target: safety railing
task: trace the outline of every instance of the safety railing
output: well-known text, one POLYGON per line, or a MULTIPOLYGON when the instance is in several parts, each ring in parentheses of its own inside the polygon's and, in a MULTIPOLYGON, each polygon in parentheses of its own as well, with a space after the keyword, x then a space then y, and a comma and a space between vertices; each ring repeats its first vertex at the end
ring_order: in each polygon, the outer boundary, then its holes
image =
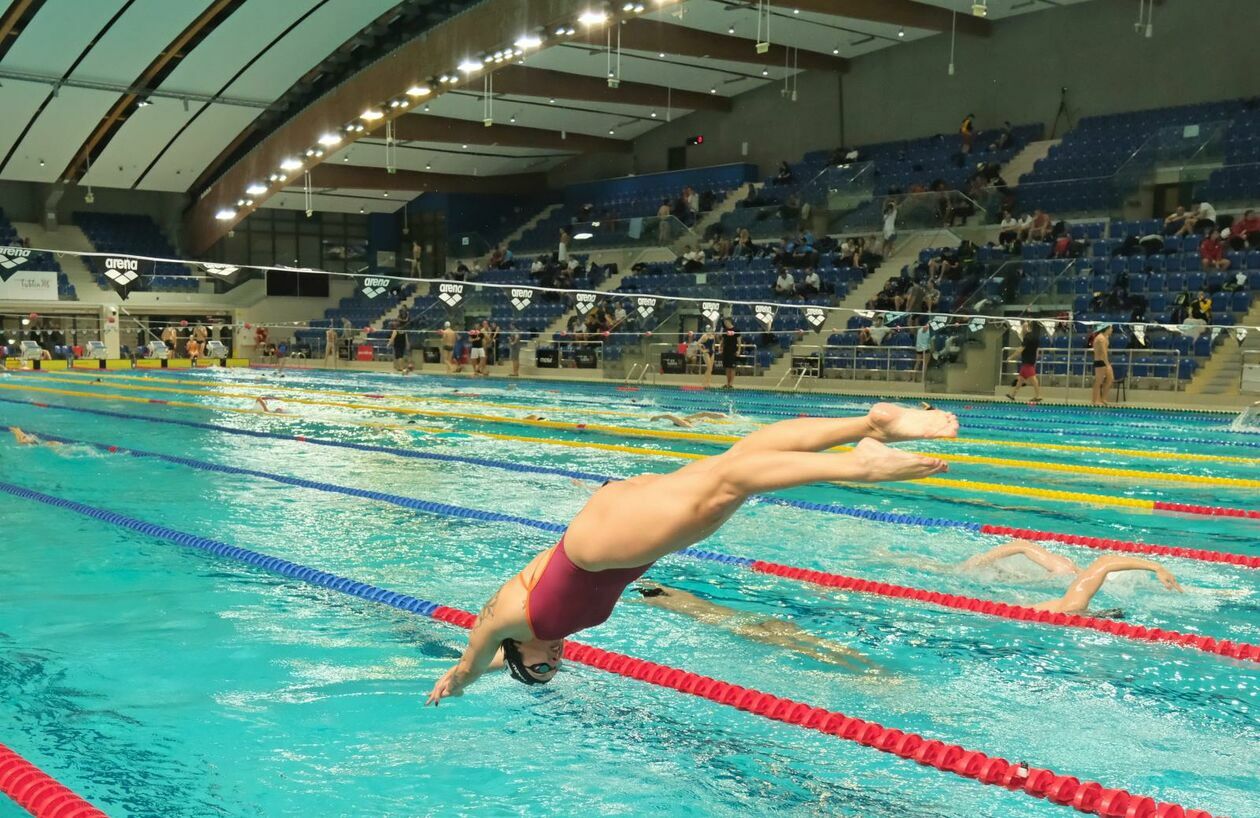
POLYGON ((921 379, 923 361, 913 346, 845 345, 822 344, 816 345, 798 344, 793 347, 792 369, 798 372, 805 371, 804 377, 835 378, 853 380, 910 381, 921 379))
MULTIPOLYGON (((1183 389, 1188 377, 1183 377, 1182 362, 1186 357, 1176 350, 1125 349, 1109 351, 1118 387, 1149 388, 1170 384, 1175 391, 1183 389)), ((1069 334, 1069 346, 1064 348, 1042 347, 1037 372, 1043 386, 1071 388, 1092 388, 1095 369, 1091 350, 1070 348, 1071 338, 1069 334)), ((998 366, 998 383, 1012 382, 1018 372, 1020 347, 1003 347, 998 366)))

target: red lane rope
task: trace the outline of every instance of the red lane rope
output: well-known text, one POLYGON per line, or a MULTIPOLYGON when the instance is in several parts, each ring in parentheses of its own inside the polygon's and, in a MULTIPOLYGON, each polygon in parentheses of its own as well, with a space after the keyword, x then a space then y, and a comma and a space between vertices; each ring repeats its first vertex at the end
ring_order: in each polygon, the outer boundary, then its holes
POLYGON ((0 743, 0 791, 36 818, 109 818, 104 813, 61 784, 10 749, 0 743))
POLYGON ((1016 537, 1031 540, 1051 541, 1097 549, 1131 553, 1152 554, 1234 565, 1251 568, 1260 568, 1260 556, 1254 556, 1209 550, 1167 546, 1088 536, 1074 535, 996 525, 984 524, 979 527, 980 533, 1016 537))
POLYGON ((1185 633, 1085 615, 1056 613, 1035 610, 1031 607, 856 578, 838 574, 755 560, 747 566, 751 570, 773 575, 851 591, 930 603, 950 608, 974 612, 1007 619, 1094 630, 1140 641, 1172 643, 1231 658, 1260 662, 1260 645, 1185 633))
MULTIPOLYGON (((564 653, 566 660, 705 699, 773 720, 780 721, 841 738, 985 784, 999 786, 1104 818, 1214 818, 1211 813, 1164 802, 1045 769, 1025 767, 995 756, 885 726, 876 723, 693 673, 567 640, 564 653)), ((459 609, 439 606, 430 614, 433 618, 470 629, 477 617, 459 609)))
POLYGON ((1235 508, 1158 501, 1153 501, 1153 509, 1200 515, 1260 519, 1260 511, 1235 508))

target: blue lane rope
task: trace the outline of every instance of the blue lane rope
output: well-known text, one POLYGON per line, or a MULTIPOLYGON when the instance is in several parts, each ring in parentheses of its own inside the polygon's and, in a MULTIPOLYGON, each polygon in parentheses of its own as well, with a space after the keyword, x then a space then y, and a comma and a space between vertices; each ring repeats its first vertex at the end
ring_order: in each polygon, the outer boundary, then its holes
MULTIPOLYGON (((294 436, 270 432, 240 429, 212 424, 93 409, 50 405, 49 408, 127 419, 158 422, 260 438, 299 442, 421 459, 461 463, 516 472, 562 476, 601 483, 617 477, 550 467, 533 466, 492 459, 439 454, 396 448, 304 437, 299 441, 294 436)), ((892 512, 884 512, 829 503, 820 503, 761 495, 756 500, 765 503, 886 523, 917 526, 955 528, 979 533, 983 525, 978 523, 892 512)), ((297 479, 205 462, 213 470, 248 474, 292 483, 297 479)), ((188 465, 202 462, 155 453, 144 452, 116 447, 138 456, 154 457, 188 465)), ((65 443, 78 443, 108 450, 108 445, 49 435, 41 436, 65 443)), ((341 493, 363 496, 358 489, 319 484, 341 493)), ((29 402, 0 397, 0 402, 35 405, 29 402)), ((396 496, 373 492, 381 497, 396 496)), ((412 498, 397 497, 402 500, 411 501, 412 498)))
POLYGON ((286 577, 409 612, 431 617, 440 604, 312 568, 280 558, 136 519, 117 513, 14 485, 0 482, 0 491, 18 498, 72 511, 90 518, 189 548, 225 557, 286 577))

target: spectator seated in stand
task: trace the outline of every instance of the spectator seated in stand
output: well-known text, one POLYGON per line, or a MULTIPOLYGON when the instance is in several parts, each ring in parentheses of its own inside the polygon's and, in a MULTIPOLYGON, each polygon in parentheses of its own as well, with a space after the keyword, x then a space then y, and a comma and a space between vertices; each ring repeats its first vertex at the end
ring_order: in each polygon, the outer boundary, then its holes
POLYGON ((1260 249, 1260 218, 1253 209, 1247 209, 1241 216, 1237 218, 1229 228, 1229 234, 1228 238, 1230 246, 1233 250, 1238 251, 1249 248, 1254 249, 1260 249))
POLYGON ((879 346, 892 330, 890 327, 886 326, 882 315, 878 315, 874 317, 873 322, 869 327, 863 327, 859 329, 858 338, 858 344, 866 346, 879 346))
POLYGON ((1217 214, 1215 208, 1209 203, 1205 201, 1200 203, 1194 212, 1187 217, 1181 229, 1174 236, 1203 235, 1208 230, 1217 226, 1217 214))
POLYGON ((1200 243, 1199 252, 1202 270, 1209 272, 1223 272, 1229 270, 1232 261, 1224 256, 1224 244, 1221 240, 1219 230, 1213 228, 1200 243))
POLYGON ((776 174, 773 181, 777 185, 786 185, 791 184, 794 180, 794 175, 790 166, 786 161, 782 161, 776 174))
POLYGON ((1162 233, 1166 236, 1181 235, 1189 216, 1184 206, 1178 206, 1175 211, 1169 214, 1164 220, 1162 233))
POLYGON ((710 251, 713 261, 720 262, 724 262, 730 259, 732 255, 732 243, 728 237, 724 234, 719 233, 713 237, 710 247, 710 251))
POLYGON ((798 294, 804 298, 810 298, 819 295, 823 289, 823 283, 816 268, 810 268, 798 286, 798 294))
POLYGON ((1041 242, 1049 239, 1053 226, 1051 215, 1040 209, 1036 209, 1022 238, 1027 241, 1041 242))
POLYGON ((787 268, 781 268, 777 277, 773 285, 773 293, 781 299, 793 298, 796 294, 796 286, 794 278, 787 268))
POLYGON ((679 258, 677 263, 684 272, 691 273, 699 272, 703 270, 705 262, 705 255, 703 250, 698 247, 694 248, 690 245, 686 245, 683 253, 679 258))

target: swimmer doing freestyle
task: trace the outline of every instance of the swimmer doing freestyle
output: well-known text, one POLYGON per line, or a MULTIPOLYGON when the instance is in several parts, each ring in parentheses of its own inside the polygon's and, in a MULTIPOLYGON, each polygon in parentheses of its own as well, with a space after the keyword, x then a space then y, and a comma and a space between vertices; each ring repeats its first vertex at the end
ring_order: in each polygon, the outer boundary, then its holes
POLYGON ((540 554, 492 595, 475 622, 462 658, 437 681, 427 699, 429 705, 458 694, 501 661, 514 679, 528 685, 547 684, 559 670, 566 637, 607 620, 623 591, 658 559, 699 542, 717 531, 750 495, 822 481, 877 482, 917 479, 947 471, 944 461, 890 449, 885 442, 957 436, 958 420, 953 414, 876 404, 864 418, 795 418, 753 432, 720 455, 699 460, 667 475, 643 475, 608 484, 595 492, 555 546, 540 554), (827 454, 826 449, 860 440, 852 451, 827 454))

